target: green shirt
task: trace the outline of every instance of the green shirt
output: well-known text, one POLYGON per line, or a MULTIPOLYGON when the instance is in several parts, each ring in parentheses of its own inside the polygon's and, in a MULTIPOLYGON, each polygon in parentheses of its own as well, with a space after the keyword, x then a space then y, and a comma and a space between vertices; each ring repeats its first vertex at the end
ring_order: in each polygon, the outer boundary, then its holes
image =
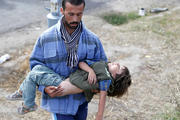
POLYGON ((74 85, 83 90, 84 90, 84 93, 87 101, 90 102, 93 97, 94 93, 93 94, 92 90, 99 90, 99 87, 98 82, 102 81, 107 80, 113 80, 113 79, 110 74, 108 70, 108 63, 103 61, 99 61, 101 62, 96 62, 90 66, 94 71, 96 75, 98 83, 90 85, 87 80, 88 76, 88 72, 86 72, 82 70, 79 69, 75 72, 70 75, 70 82, 74 85))

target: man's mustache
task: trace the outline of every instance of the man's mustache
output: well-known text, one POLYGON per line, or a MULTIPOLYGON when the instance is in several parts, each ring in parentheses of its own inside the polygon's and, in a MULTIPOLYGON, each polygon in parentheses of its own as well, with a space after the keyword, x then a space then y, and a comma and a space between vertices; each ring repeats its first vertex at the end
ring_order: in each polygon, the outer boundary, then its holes
POLYGON ((72 22, 69 24, 78 24, 80 22, 72 22))

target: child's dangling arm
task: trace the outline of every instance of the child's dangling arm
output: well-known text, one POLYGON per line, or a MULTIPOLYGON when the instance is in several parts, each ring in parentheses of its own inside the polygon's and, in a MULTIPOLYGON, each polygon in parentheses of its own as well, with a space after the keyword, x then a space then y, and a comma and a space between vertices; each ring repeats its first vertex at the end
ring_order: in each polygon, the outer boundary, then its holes
POLYGON ((100 96, 99 100, 98 111, 96 116, 96 120, 103 120, 103 115, 105 107, 106 100, 107 92, 105 91, 100 91, 100 96))

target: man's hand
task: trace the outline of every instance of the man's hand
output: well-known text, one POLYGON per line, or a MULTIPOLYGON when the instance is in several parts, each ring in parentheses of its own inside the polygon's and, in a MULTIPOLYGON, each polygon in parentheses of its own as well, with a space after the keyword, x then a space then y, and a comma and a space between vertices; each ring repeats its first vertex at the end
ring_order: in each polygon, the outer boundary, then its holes
POLYGON ((95 72, 92 70, 89 72, 88 79, 89 84, 96 84, 97 80, 95 72))
POLYGON ((54 86, 49 86, 45 88, 45 92, 51 97, 55 97, 63 95, 62 94, 64 89, 60 87, 62 86, 59 85, 58 87, 54 86))

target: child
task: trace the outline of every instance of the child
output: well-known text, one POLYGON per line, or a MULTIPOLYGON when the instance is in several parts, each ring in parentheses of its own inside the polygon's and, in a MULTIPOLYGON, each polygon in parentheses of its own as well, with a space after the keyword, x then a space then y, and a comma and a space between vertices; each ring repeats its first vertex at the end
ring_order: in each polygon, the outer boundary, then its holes
POLYGON ((96 116, 96 120, 102 120, 103 118, 104 107, 105 107, 106 96, 116 97, 120 97, 127 92, 128 88, 131 84, 131 78, 129 70, 125 66, 121 66, 117 63, 110 63, 104 62, 100 61, 102 62, 97 62, 93 64, 89 67, 86 63, 82 62, 79 63, 79 67, 83 70, 78 70, 70 75, 70 82, 76 86, 84 91, 86 99, 88 102, 92 99, 93 95, 92 90, 98 90, 98 91, 100 94, 98 110, 98 112, 96 116), (87 82, 87 78, 93 78, 91 77, 87 74, 92 72, 91 71, 95 72, 98 82, 99 83, 94 85, 92 84, 88 84, 93 82, 89 80, 91 79, 88 79, 89 83, 87 82))
POLYGON ((37 65, 33 69, 28 75, 26 79, 22 82, 23 89, 21 89, 23 96, 25 102, 24 105, 19 108, 18 109, 18 113, 23 114, 27 113, 28 112, 36 110, 37 106, 34 101, 35 99, 35 95, 36 85, 51 86, 58 86, 57 89, 60 87, 63 89, 61 97, 62 96, 69 94, 73 94, 83 92, 85 93, 86 100, 89 101, 91 100, 94 94, 94 92, 100 92, 100 97, 98 113, 96 118, 99 119, 97 120, 102 119, 105 105, 106 95, 114 97, 115 96, 120 97, 125 93, 126 93, 128 88, 131 84, 131 77, 128 69, 124 66, 120 66, 119 64, 115 63, 109 63, 101 61, 93 64, 89 67, 85 62, 80 62, 79 65, 79 69, 75 72, 71 74, 69 78, 63 81, 62 80, 59 75, 55 73, 51 70, 49 68, 37 65), (96 76, 98 81, 96 84, 96 76))

